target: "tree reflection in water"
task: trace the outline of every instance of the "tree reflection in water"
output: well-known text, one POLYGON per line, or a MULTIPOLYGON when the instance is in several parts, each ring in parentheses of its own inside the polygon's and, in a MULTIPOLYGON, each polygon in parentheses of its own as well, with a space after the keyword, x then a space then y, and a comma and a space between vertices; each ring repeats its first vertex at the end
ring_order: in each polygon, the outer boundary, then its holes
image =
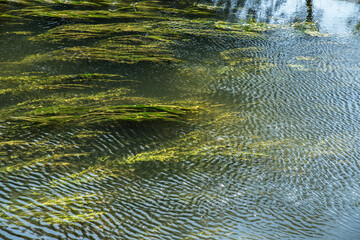
POLYGON ((313 1, 311 0, 306 0, 307 12, 307 16, 306 21, 308 22, 312 22, 313 20, 313 11, 312 7, 313 5, 313 1))
POLYGON ((358 0, 348 0, 344 1, 338 0, 319 0, 315 1, 311 0, 205 0, 218 7, 219 11, 223 11, 228 16, 228 20, 236 22, 240 20, 255 20, 259 22, 263 22, 275 24, 282 24, 307 21, 306 22, 316 23, 322 31, 329 33, 344 34, 348 34, 360 28, 360 5, 358 0))

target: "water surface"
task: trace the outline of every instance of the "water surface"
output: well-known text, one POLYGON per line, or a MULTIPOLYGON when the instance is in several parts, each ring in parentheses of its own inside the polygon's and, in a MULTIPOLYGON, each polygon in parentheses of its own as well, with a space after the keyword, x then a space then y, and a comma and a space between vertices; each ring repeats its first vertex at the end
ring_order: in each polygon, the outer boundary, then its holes
MULTIPOLYGON (((292 23, 306 20, 308 12, 304 1, 265 1, 227 1, 174 3, 141 1, 136 5, 130 2, 87 2, 86 8, 63 4, 52 6, 49 2, 50 9, 95 11, 102 9, 115 14, 122 11, 147 13, 146 17, 81 17, 53 17, 31 14, 24 16, 31 19, 29 24, 18 19, 0 18, 0 94, 1 119, 0 126, 0 238, 5 239, 311 239, 360 239, 360 164, 359 129, 360 71, 359 4, 351 1, 313 1, 313 18, 320 30, 307 32, 291 27, 292 23), (132 103, 145 100, 164 103, 185 102, 196 104, 207 110, 181 122, 110 122, 80 125, 23 125, 11 119, 29 109, 55 104, 84 104, 94 100, 97 104, 132 103), (175 58, 182 62, 114 62, 115 57, 99 60, 87 48, 102 46, 123 36, 120 31, 77 39, 73 36, 58 40, 65 28, 81 24, 88 24, 79 37, 97 24, 138 23, 147 24, 148 19, 160 25, 170 22, 171 27, 181 38, 163 40, 176 42, 172 45, 155 45, 165 50, 154 55, 175 58), (273 30, 250 36, 233 35, 229 32, 214 31, 196 21, 243 23, 252 16, 258 21, 276 25, 273 30), (36 41, 32 39, 55 30, 59 32, 50 40, 36 41), (57 59, 59 51, 79 47, 81 51, 72 50, 62 59, 57 59), (180 12, 188 8, 212 12, 210 16, 200 12, 180 12), (192 20, 193 31, 184 28, 183 21, 192 20), (52 57, 39 61, 37 53, 52 57), (123 95, 119 93, 124 88, 132 89, 123 95), (51 80, 51 75, 65 80, 51 80), (84 59, 82 52, 91 56, 84 59), (77 61, 68 60, 78 57, 77 61)), ((22 16, 21 9, 32 10, 26 4, 3 1, 0 5, 3 14, 22 16)), ((126 32, 126 36, 141 39, 146 35, 139 26, 135 31, 126 32)), ((159 31, 153 25, 149 34, 159 31)))

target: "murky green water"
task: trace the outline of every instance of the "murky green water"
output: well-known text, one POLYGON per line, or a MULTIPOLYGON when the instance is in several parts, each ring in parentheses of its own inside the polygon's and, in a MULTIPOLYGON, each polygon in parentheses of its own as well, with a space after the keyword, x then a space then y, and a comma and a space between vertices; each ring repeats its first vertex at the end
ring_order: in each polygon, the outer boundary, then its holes
POLYGON ((310 14, 304 1, 151 1, 0 1, 0 239, 360 239, 360 233, 360 146, 359 142, 360 122, 360 71, 359 4, 353 1, 328 1, 314 0, 311 14, 314 24, 303 22, 310 14))

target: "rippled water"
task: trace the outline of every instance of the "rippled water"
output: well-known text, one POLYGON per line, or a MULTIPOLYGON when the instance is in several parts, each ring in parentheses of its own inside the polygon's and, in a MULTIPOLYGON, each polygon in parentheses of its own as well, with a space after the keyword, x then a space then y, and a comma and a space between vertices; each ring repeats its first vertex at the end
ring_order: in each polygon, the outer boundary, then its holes
MULTIPOLYGON (((263 35, 251 38, 232 37, 225 34, 210 38, 192 37, 186 41, 180 41, 172 51, 183 62, 178 64, 116 64, 107 62, 70 64, 66 62, 17 64, 28 55, 66 48, 70 43, 35 43, 28 39, 63 24, 75 24, 70 20, 56 20, 17 25, 1 20, 0 51, 0 90, 20 88, 18 91, 1 92, 0 103, 2 113, 15 104, 37 104, 36 100, 60 97, 66 100, 76 96, 129 86, 136 92, 135 96, 161 99, 165 101, 192 101, 211 106, 207 113, 197 116, 197 121, 181 122, 109 123, 73 126, 34 126, 25 128, 0 119, 0 239, 9 239, 360 239, 360 138, 360 40, 356 26, 359 22, 359 3, 348 1, 313 1, 313 17, 321 30, 314 36, 288 26, 297 18, 305 19, 307 12, 305 1, 263 1, 257 4, 253 1, 215 1, 210 6, 218 7, 217 18, 232 21, 253 12, 257 18, 285 25, 263 35), (40 72, 50 75, 63 75, 92 73, 121 75, 124 81, 92 82, 88 89, 44 90, 29 90, 30 86, 24 85, 25 89, 3 77, 29 75, 40 72), (135 156, 143 160, 130 164, 114 164, 135 156), (333 15, 336 8, 343 10, 344 14, 333 15)), ((90 45, 90 40, 75 45, 90 45)), ((88 24, 108 22, 103 19, 88 24)))

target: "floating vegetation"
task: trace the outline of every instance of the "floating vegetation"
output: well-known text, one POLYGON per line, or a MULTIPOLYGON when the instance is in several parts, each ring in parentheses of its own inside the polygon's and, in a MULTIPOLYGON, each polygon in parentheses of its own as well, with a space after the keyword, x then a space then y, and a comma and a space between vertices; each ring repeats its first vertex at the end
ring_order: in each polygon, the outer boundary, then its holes
POLYGON ((304 33, 311 36, 320 37, 326 37, 329 35, 325 33, 320 33, 318 27, 316 23, 312 22, 309 22, 305 21, 303 22, 296 22, 291 25, 293 28, 299 30, 304 33))
POLYGON ((242 31, 252 33, 261 32, 265 32, 273 30, 279 28, 279 25, 265 23, 263 22, 250 21, 238 24, 230 23, 226 22, 218 21, 215 26, 220 29, 238 31, 242 31))

